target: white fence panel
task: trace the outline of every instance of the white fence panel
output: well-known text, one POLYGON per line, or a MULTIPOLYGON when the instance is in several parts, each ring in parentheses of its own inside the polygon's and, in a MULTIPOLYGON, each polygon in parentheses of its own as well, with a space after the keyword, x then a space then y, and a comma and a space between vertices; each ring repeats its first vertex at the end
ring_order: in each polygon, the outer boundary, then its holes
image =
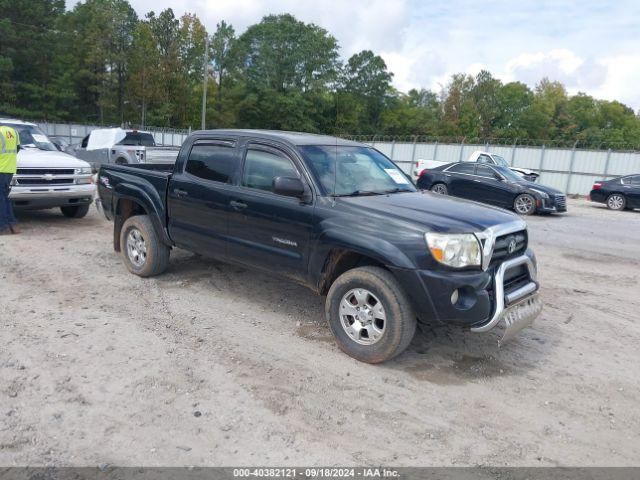
MULTIPOLYGON (((513 166, 531 169, 540 173, 540 182, 572 194, 587 194, 595 180, 636 173, 640 175, 640 152, 615 152, 611 151, 537 147, 512 145, 468 144, 450 144, 434 142, 385 142, 377 141, 370 144, 394 160, 405 172, 410 172, 414 162, 420 159, 447 162, 456 162, 464 160, 475 150, 486 150, 501 155, 513 166)), ((45 122, 39 122, 40 127, 49 135, 67 138, 73 144, 78 143, 93 130, 102 127, 95 125, 71 124, 60 124, 45 122)), ((152 133, 157 144, 168 146, 181 146, 190 132, 186 130, 177 130, 148 127, 143 129, 152 133)))

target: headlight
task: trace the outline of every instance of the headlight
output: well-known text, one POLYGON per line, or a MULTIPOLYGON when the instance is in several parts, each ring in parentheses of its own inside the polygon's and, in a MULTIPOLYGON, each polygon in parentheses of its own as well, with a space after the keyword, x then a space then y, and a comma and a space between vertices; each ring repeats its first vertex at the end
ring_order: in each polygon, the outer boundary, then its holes
POLYGON ((82 167, 80 168, 76 168, 75 170, 75 174, 91 174, 92 172, 91 167, 82 167))
POLYGON ((481 266, 481 249, 478 239, 472 234, 452 234, 426 233, 425 236, 428 247, 433 257, 439 262, 445 265, 456 268, 461 268, 473 266, 481 266))
POLYGON ((549 198, 549 196, 546 192, 533 188, 529 189, 539 194, 542 198, 547 199, 549 198))

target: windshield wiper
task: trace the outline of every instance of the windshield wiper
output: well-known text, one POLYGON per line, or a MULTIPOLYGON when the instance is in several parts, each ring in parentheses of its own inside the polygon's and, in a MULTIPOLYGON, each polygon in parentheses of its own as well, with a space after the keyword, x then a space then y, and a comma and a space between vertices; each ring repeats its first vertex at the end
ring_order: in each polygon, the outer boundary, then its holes
POLYGON ((363 191, 357 190, 347 194, 336 194, 331 196, 336 197, 348 197, 365 196, 380 195, 384 194, 383 192, 373 191, 363 191))
POLYGON ((400 188, 396 187, 397 188, 389 189, 379 193, 384 194, 389 194, 403 192, 413 192, 413 190, 404 188, 400 188))

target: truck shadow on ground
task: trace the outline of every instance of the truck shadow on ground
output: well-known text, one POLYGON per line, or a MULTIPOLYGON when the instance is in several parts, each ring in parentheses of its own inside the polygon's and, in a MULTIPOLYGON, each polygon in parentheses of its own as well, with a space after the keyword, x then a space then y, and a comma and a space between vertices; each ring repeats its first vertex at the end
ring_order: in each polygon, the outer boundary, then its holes
MULTIPOLYGON (((497 346, 501 332, 496 330, 482 334, 472 333, 453 326, 441 325, 434 326, 419 324, 414 340, 404 353, 379 367, 396 371, 403 371, 414 380, 446 385, 457 385, 497 377, 524 374, 548 354, 552 344, 541 331, 529 328, 502 347, 497 346)), ((328 348, 337 349, 331 332, 325 320, 324 307, 325 298, 300 285, 236 265, 227 264, 189 253, 177 251, 177 255, 173 255, 169 271, 157 280, 162 287, 193 287, 206 291, 234 297, 235 301, 248 306, 248 311, 262 311, 277 315, 278 321, 269 323, 275 328, 291 329, 289 322, 296 325, 295 334, 304 341, 318 342, 328 348)))

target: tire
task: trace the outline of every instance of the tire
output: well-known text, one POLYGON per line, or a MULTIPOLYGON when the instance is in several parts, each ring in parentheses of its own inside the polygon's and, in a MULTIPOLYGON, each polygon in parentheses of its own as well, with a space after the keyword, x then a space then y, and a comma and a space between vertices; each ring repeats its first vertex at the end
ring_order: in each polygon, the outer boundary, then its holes
POLYGON ((514 201, 513 207, 516 213, 520 215, 532 215, 536 210, 536 199, 531 195, 526 193, 517 196, 514 201))
POLYGON ((170 248, 161 241, 149 217, 145 215, 140 215, 131 217, 125 221, 121 230, 120 239, 121 252, 125 265, 130 272, 141 277, 148 277, 157 275, 162 273, 168 268, 170 253, 170 248))
POLYGON ((373 364, 384 362, 396 356, 405 350, 413 338, 416 330, 416 317, 407 296, 393 275, 383 268, 367 266, 349 270, 336 279, 329 290, 325 305, 325 314, 331 330, 340 349, 348 355, 360 361, 373 364), (366 329, 360 321, 368 322, 366 329), (363 315, 359 320, 354 315, 363 315), (367 308, 357 306, 366 304, 367 308), (356 295, 363 301, 360 303, 356 295), (381 305, 382 311, 376 306, 381 305))
POLYGON ((445 195, 448 195, 448 189, 445 183, 436 183, 432 185, 430 189, 433 193, 445 195))
POLYGON ((75 206, 71 206, 59 207, 63 215, 68 218, 72 218, 79 219, 85 217, 89 211, 90 205, 79 205, 75 206))
POLYGON ((619 193, 613 193, 607 197, 606 203, 608 208, 615 211, 620 211, 626 209, 626 199, 624 195, 619 193))
POLYGON ((127 165, 128 163, 128 162, 125 158, 121 158, 121 157, 117 159, 116 158, 115 164, 118 165, 127 165))

